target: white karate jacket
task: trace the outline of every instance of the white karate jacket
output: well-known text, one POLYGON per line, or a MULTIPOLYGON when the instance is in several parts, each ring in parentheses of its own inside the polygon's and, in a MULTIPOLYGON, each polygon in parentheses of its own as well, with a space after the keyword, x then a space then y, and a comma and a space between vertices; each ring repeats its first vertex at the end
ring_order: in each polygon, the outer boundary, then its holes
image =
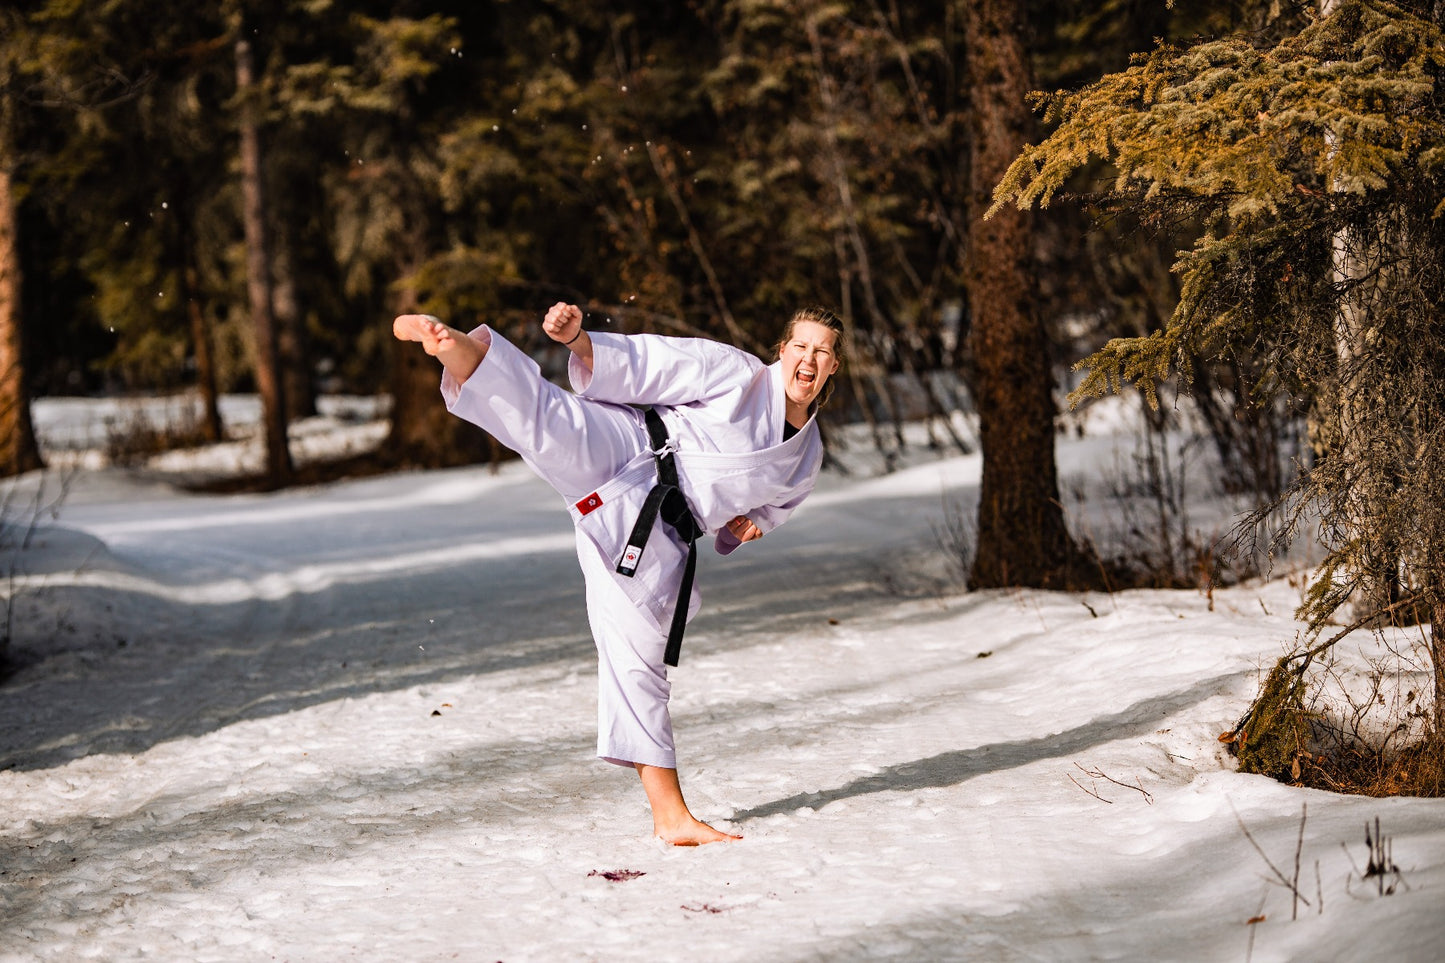
MULTIPOLYGON (((601 402, 657 407, 668 429, 683 493, 700 527, 715 536, 715 549, 726 556, 740 544, 724 526, 737 515, 745 515, 765 533, 781 525, 811 492, 822 463, 823 444, 814 418, 785 442, 786 401, 780 361, 767 365, 745 351, 710 340, 649 335, 592 334, 593 366, 591 372, 573 355, 568 372, 577 395, 601 402)), ((585 513, 586 499, 571 509, 580 529, 615 567, 645 495, 657 480, 652 455, 645 449, 614 479, 596 493, 603 505, 585 513)), ((686 549, 666 525, 658 522, 635 577, 615 576, 629 597, 666 627, 677 595, 686 549)), ((688 609, 692 615, 699 601, 695 590, 688 609)))

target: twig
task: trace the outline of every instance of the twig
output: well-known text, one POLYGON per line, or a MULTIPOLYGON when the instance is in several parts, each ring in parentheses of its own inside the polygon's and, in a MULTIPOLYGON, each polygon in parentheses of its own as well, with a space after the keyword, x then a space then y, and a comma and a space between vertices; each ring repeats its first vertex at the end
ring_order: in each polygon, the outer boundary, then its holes
POLYGON ((1291 888, 1296 901, 1292 904, 1292 920, 1297 920, 1297 904, 1301 898, 1298 887, 1300 870, 1300 862, 1303 843, 1307 811, 1307 803, 1302 803, 1302 811, 1294 862, 1294 871, 1291 884, 1291 888))
POLYGON ((1073 764, 1088 776, 1095 778, 1100 778, 1119 786, 1140 792, 1143 796, 1146 802, 1152 805, 1152 796, 1148 791, 1144 790, 1136 777, 1136 784, 1124 783, 1109 776, 1101 770, 1093 770, 1087 769, 1077 763, 1073 764))
POLYGON ((1249 928, 1249 935, 1246 952, 1246 963, 1251 963, 1256 934, 1257 924, 1264 922, 1267 918, 1264 912, 1264 908, 1267 896, 1262 897, 1259 909, 1254 916, 1249 919, 1246 924, 1249 928))
MULTIPOLYGON (((1296 876, 1293 882, 1277 868, 1252 835, 1230 801, 1229 805, 1243 834, 1274 875, 1276 883, 1292 891, 1296 901, 1295 906, 1296 911, 1299 901, 1307 906, 1313 905, 1298 892, 1298 860, 1299 848, 1296 854, 1296 876)), ((1299 847, 1302 847, 1304 823, 1304 813, 1302 812, 1299 847)))
POLYGON ((1374 819, 1374 834, 1372 840, 1369 823, 1366 824, 1366 841, 1370 854, 1370 860, 1363 878, 1368 879, 1371 875, 1377 878, 1378 896, 1391 895, 1395 892, 1397 885, 1403 885, 1409 889, 1398 866, 1393 862, 1393 840, 1382 835, 1379 818, 1374 819), (1394 881, 1386 888, 1385 877, 1392 874, 1394 881))
POLYGON ((1353 632, 1377 620, 1382 616, 1401 608, 1413 605, 1423 597, 1423 593, 1415 593, 1387 606, 1373 611, 1348 625, 1324 642, 1316 645, 1305 652, 1290 656, 1289 660, 1300 659, 1304 660, 1298 671, 1303 672, 1314 658, 1330 648, 1353 632))
POLYGON ((1073 783, 1088 794, 1099 800, 1108 804, 1112 804, 1112 800, 1103 797, 1093 790, 1083 786, 1071 774, 1066 774, 1073 783))

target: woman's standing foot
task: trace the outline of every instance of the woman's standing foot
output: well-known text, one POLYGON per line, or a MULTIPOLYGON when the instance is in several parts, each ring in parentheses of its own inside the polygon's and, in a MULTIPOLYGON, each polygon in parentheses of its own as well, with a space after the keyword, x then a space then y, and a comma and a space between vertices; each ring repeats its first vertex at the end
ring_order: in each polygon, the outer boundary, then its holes
POLYGON ((682 795, 676 769, 635 763, 653 813, 655 836, 674 846, 694 846, 717 842, 741 840, 741 836, 722 832, 696 819, 689 810, 682 795))

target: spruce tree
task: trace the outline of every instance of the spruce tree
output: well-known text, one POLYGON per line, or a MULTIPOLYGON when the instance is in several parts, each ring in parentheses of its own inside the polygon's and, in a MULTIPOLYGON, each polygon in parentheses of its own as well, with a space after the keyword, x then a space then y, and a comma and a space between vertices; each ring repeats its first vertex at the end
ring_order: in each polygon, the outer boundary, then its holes
POLYGON ((326 114, 345 151, 325 167, 321 182, 329 201, 328 227, 346 297, 377 312, 369 330, 383 338, 384 380, 392 399, 391 428, 380 455, 387 463, 434 467, 484 461, 490 449, 486 436, 453 417, 438 403, 436 366, 428 358, 396 342, 390 335, 392 315, 419 312, 433 313, 462 328, 491 318, 474 292, 490 290, 498 273, 482 258, 459 256, 457 239, 466 229, 448 230, 443 154, 452 125, 468 123, 470 115, 452 116, 447 112, 467 95, 468 62, 455 20, 438 14, 422 18, 353 16, 338 33, 336 50, 292 72, 287 99, 300 110, 326 114))
MULTIPOLYGON (((1146 336, 1116 339, 1082 363, 1089 372, 1078 393, 1097 394, 1131 383, 1148 387, 1176 373, 1189 382, 1193 358, 1245 359, 1265 374, 1257 392, 1303 398, 1311 405, 1317 458, 1286 496, 1286 535, 1316 524, 1327 553, 1301 611, 1317 635, 1353 598, 1377 599, 1377 616, 1398 617, 1415 608, 1430 621, 1435 735, 1445 734, 1445 384, 1445 136, 1445 13, 1438 4, 1345 0, 1278 44, 1233 37, 1185 47, 1166 46, 1090 86, 1042 99, 1054 132, 1021 152, 996 190, 996 206, 1049 204, 1092 159, 1104 159, 1115 169, 1102 197, 1144 217, 1205 225, 1197 240, 1177 258, 1182 294, 1166 326, 1146 336)), ((1295 673, 1321 653, 1319 646, 1288 662, 1295 673)))

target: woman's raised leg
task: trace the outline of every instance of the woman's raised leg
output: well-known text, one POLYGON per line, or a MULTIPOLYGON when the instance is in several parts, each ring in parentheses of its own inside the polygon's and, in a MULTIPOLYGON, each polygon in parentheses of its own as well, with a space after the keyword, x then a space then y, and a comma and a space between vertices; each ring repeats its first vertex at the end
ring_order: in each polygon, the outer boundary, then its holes
POLYGON ((444 324, 432 315, 411 314, 399 316, 393 322, 393 333, 399 340, 420 342, 427 354, 437 357, 458 384, 464 383, 476 369, 487 354, 488 345, 444 324))

